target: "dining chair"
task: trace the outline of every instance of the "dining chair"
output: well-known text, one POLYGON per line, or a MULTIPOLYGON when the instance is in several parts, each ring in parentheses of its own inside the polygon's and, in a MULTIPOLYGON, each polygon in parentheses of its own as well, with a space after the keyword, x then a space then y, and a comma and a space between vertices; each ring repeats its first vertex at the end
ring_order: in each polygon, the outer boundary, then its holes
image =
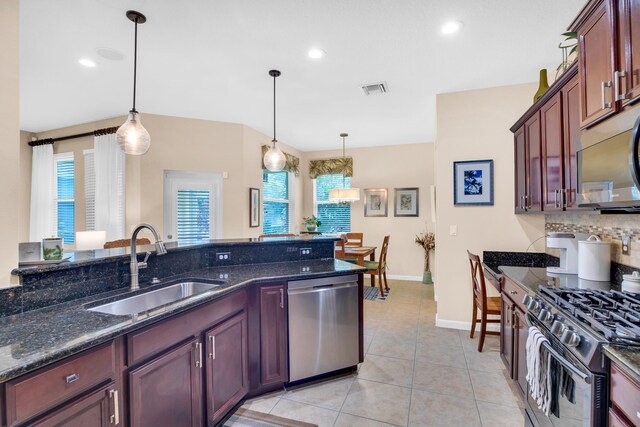
POLYGON ((293 237, 297 236, 295 234, 287 233, 283 233, 279 234, 264 234, 259 236, 259 238, 263 238, 278 237, 293 237))
POLYGON ((346 233, 346 245, 349 246, 362 247, 363 245, 363 233, 362 233, 348 232, 350 233, 346 233))
POLYGON ((387 253, 390 236, 388 235, 384 237, 380 255, 379 261, 364 261, 364 266, 368 269, 364 274, 372 275, 372 286, 375 286, 375 277, 378 277, 381 298, 385 296, 385 291, 389 291, 386 273, 387 267, 387 253), (383 286, 383 278, 384 280, 384 289, 383 286))
MULTIPOLYGON (((130 239, 118 239, 120 240, 111 241, 104 243, 104 249, 109 249, 126 247, 130 247, 130 239)), ((150 245, 151 243, 148 238, 140 238, 136 240, 136 246, 145 245, 150 245)))
POLYGON ((346 239, 344 235, 342 235, 340 239, 335 242, 334 257, 337 259, 345 260, 345 247, 346 239))
POLYGON ((500 335, 500 332, 486 330, 488 323, 500 323, 500 318, 493 318, 489 319, 487 315, 501 316, 501 310, 502 306, 500 297, 487 297, 486 287, 482 263, 479 256, 467 251, 470 264, 473 290, 473 298, 472 321, 470 334, 470 338, 474 338, 475 331, 477 322, 480 322, 480 338, 477 350, 481 353, 486 335, 500 335), (481 312, 481 317, 478 319, 478 308, 481 312))

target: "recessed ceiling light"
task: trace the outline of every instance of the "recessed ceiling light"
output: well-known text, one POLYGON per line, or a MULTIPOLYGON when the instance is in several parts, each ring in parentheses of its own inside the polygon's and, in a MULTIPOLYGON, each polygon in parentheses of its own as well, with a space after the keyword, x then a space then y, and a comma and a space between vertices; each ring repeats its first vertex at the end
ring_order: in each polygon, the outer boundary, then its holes
POLYGON ((458 21, 451 21, 447 22, 442 26, 441 31, 444 34, 452 34, 458 31, 462 27, 462 23, 458 21))
POLYGON ((92 60, 87 58, 83 58, 78 61, 83 66, 91 68, 96 67, 96 63, 92 60))
POLYGON ((320 59, 324 57, 326 53, 324 50, 318 48, 314 48, 310 50, 309 49, 308 55, 310 58, 315 59, 320 59))

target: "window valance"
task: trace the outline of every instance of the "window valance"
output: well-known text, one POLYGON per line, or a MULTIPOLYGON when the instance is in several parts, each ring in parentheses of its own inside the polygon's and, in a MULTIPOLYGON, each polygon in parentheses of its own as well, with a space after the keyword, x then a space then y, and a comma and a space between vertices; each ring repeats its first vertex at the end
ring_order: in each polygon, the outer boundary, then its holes
POLYGON ((353 176, 353 160, 350 156, 346 158, 337 158, 321 160, 310 160, 310 179, 316 179, 319 175, 336 174, 344 174, 344 176, 349 177, 353 176))
MULTIPOLYGON (((299 167, 300 159, 295 156, 285 152, 286 162, 285 166, 283 170, 289 172, 293 173, 297 176, 299 176, 299 167)), ((262 145, 262 159, 268 150, 269 150, 270 146, 266 145, 262 145)), ((262 168, 266 170, 266 168, 263 161, 262 168)))

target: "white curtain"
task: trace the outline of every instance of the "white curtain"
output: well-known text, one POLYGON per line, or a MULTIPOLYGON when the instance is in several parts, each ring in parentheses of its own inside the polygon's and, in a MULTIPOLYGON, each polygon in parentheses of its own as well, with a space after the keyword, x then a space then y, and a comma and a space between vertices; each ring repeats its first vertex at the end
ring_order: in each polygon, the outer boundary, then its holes
POLYGON ((94 141, 95 188, 95 230, 105 231, 107 241, 125 238, 125 204, 124 177, 125 155, 119 147, 115 134, 95 136, 94 141))
POLYGON ((37 242, 46 237, 51 237, 51 234, 54 230, 53 217, 54 177, 54 165, 53 148, 52 144, 47 144, 33 147, 32 164, 31 196, 30 215, 30 242, 37 242))

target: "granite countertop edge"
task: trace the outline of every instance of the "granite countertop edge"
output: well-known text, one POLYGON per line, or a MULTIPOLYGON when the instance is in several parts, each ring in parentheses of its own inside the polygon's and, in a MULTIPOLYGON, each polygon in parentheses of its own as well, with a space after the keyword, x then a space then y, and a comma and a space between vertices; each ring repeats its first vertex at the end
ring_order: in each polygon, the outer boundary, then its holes
POLYGON ((621 367, 623 371, 633 378, 636 382, 640 384, 640 348, 620 347, 611 344, 603 346, 603 351, 607 357, 621 367))
MULTIPOLYGON (((118 337, 216 300, 236 291, 252 285, 282 280, 298 280, 355 274, 366 271, 366 268, 338 260, 331 260, 335 263, 333 271, 309 272, 299 272, 295 274, 271 274, 267 270, 283 264, 309 264, 309 262, 290 262, 233 266, 232 268, 208 268, 164 279, 173 281, 180 278, 217 279, 220 271, 238 270, 249 267, 254 269, 265 270, 263 274, 256 274, 251 277, 244 277, 237 281, 232 279, 214 290, 165 306, 152 316, 134 319, 132 315, 119 316, 95 312, 89 312, 85 307, 100 301, 114 300, 116 296, 128 293, 128 288, 104 293, 0 319, 0 347, 9 346, 17 343, 7 343, 7 336, 22 334, 23 323, 33 323, 33 329, 41 329, 39 316, 45 319, 63 316, 68 323, 79 320, 75 315, 91 316, 97 323, 93 331, 86 332, 85 328, 80 336, 64 335, 65 341, 51 349, 48 342, 44 342, 41 349, 34 351, 22 359, 12 359, 10 364, 0 356, 0 382, 5 382, 53 363, 118 337), (107 320, 114 324, 103 327, 101 320, 107 320)), ((47 330, 52 331, 57 328, 60 333, 67 329, 61 320, 57 323, 47 323, 47 330)), ((32 344, 34 340, 21 336, 32 344)), ((316 260, 327 264, 330 260, 316 260)))

